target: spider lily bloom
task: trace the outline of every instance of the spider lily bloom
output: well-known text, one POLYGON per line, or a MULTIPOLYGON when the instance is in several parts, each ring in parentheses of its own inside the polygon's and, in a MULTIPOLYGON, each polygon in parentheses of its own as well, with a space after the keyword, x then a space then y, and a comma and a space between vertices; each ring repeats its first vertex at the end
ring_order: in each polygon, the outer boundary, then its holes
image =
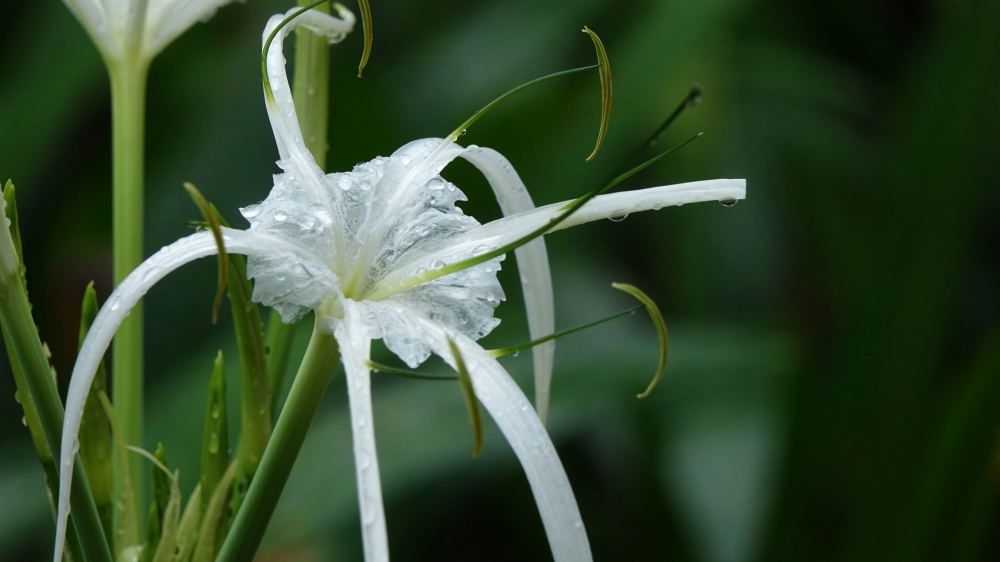
MULTIPOLYGON (((379 338, 401 359, 414 368, 435 353, 456 368, 451 341, 461 353, 477 396, 497 423, 522 464, 534 494, 556 562, 591 561, 589 543, 571 487, 552 442, 530 402, 497 360, 475 342, 499 324, 492 311, 505 297, 496 277, 503 255, 422 283, 429 273, 509 244, 561 214, 566 202, 536 208, 505 157, 489 148, 463 147, 443 139, 417 140, 344 173, 323 174, 303 144, 280 49, 289 26, 279 29, 266 55, 265 95, 283 172, 274 176, 274 185, 265 201, 240 209, 251 225, 245 230, 222 228, 226 251, 248 255, 248 276, 255 280, 253 300, 278 310, 285 322, 295 322, 314 310, 317 329, 331 333, 340 346, 347 379, 365 557, 366 561, 386 561, 389 555, 372 416, 369 357, 371 340, 379 338), (491 184, 507 216, 482 226, 454 204, 466 198, 457 187, 440 176, 443 168, 458 156, 479 167, 491 184)), ((199 232, 163 248, 132 272, 107 300, 83 344, 70 382, 62 444, 57 556, 64 537, 72 467, 83 405, 97 366, 118 326, 138 300, 166 274, 195 259, 218 253, 212 232, 199 232)), ((714 180, 597 196, 555 229, 634 212, 699 201, 743 199, 745 192, 744 180, 714 180)), ((551 289, 545 248, 539 238, 518 249, 529 304, 551 315, 551 289)), ((291 22, 336 40, 349 30, 351 17, 342 9, 340 19, 310 10, 291 22)), ((265 28, 266 39, 284 16, 274 16, 265 28)), ((536 329, 552 331, 536 318, 536 329)))
POLYGON ((101 52, 109 61, 120 62, 132 58, 147 64, 172 41, 197 22, 207 20, 222 6, 234 0, 63 0, 75 16, 83 25, 101 52))

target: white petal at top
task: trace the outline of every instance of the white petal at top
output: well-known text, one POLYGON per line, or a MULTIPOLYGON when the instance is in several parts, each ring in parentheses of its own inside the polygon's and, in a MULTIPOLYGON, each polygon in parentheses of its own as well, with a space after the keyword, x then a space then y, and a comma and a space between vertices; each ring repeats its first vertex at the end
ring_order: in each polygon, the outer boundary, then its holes
POLYGON ((111 60, 118 61, 128 58, 147 63, 181 34, 196 23, 208 19, 221 7, 234 0, 64 0, 71 11, 83 25, 100 50, 111 60))

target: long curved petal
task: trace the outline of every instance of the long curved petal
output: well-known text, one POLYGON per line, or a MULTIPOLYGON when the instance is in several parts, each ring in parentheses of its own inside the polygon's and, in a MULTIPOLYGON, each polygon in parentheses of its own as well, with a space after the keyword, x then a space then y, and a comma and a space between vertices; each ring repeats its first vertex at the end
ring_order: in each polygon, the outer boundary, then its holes
MULTIPOLYGON (((289 24, 279 29, 266 54, 266 69, 271 92, 267 92, 265 84, 266 106, 281 158, 292 166, 298 174, 308 174, 321 179, 324 175, 305 146, 295 110, 292 94, 287 75, 282 47, 285 37, 295 27, 302 27, 328 38, 332 43, 340 40, 353 29, 355 18, 351 12, 337 4, 339 18, 314 10, 308 10, 297 17, 289 24)), ((265 27, 262 40, 265 47, 269 37, 285 18, 297 13, 301 8, 294 8, 283 14, 272 16, 265 27)))
MULTIPOLYGON (((531 340, 536 340, 554 333, 554 300, 550 268, 544 238, 540 237, 515 251, 524 297, 531 340)), ((509 216, 533 210, 535 206, 529 193, 517 173, 503 155, 492 149, 471 147, 460 155, 477 167, 489 182, 497 198, 504 216, 509 216)), ((543 424, 547 417, 554 357, 555 341, 550 341, 533 348, 536 411, 543 424)))
POLYGON ((345 369, 351 414, 352 433, 365 562, 388 562, 389 555, 387 532, 374 430, 371 391, 370 370, 367 363, 370 358, 370 341, 360 315, 357 304, 344 298, 344 319, 336 326, 334 334, 340 346, 345 369))
POLYGON ((121 46, 116 37, 110 16, 105 9, 103 3, 98 0, 63 0, 72 13, 83 26, 95 44, 102 53, 113 59, 121 58, 121 46))
MULTIPOLYGON (((60 475, 55 552, 54 561, 61 562, 69 513, 69 506, 74 458, 79 447, 78 437, 84 406, 99 364, 120 324, 147 291, 170 272, 196 259, 215 254, 218 250, 211 232, 200 232, 179 240, 163 248, 140 265, 114 290, 96 317, 80 349, 71 378, 67 396, 60 456, 60 475)), ((231 253, 249 254, 271 250, 289 252, 295 249, 280 241, 239 230, 223 229, 226 250, 231 253)))
MULTIPOLYGON (((469 256, 470 251, 476 254, 514 242, 547 224, 553 218, 559 215, 571 201, 564 201, 496 220, 471 230, 455 238, 447 247, 420 257, 420 264, 414 263, 403 264, 397 268, 395 274, 386 276, 370 291, 370 299, 381 300, 420 281, 409 277, 419 264, 426 268, 438 260, 450 263, 469 256)), ((621 217, 637 212, 706 201, 734 201, 746 198, 746 183, 744 179, 720 179, 685 183, 597 196, 549 232, 560 230, 601 219, 621 217)))
POLYGON ((454 368, 455 362, 448 341, 449 337, 458 345, 469 372, 476 395, 489 412, 510 444, 523 467, 536 501, 549 541, 555 562, 590 562, 592 557, 586 532, 570 483, 549 435, 523 392, 499 363, 471 339, 457 331, 451 331, 441 324, 409 309, 397 310, 393 304, 366 302, 376 313, 393 314, 396 321, 402 324, 454 368))

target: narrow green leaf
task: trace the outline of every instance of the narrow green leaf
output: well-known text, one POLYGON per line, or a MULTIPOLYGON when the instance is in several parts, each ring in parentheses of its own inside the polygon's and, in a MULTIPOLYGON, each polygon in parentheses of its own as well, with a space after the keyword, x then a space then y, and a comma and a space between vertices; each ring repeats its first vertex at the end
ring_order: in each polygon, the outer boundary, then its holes
POLYGON ((197 540, 203 512, 205 508, 202 504, 202 485, 198 484, 191 494, 178 526, 176 541, 176 554, 172 557, 173 562, 188 562, 193 553, 197 540))
MULTIPOLYGON (((32 317, 25 280, 14 187, 9 179, 4 189, 4 197, 1 204, 6 228, 0 228, 0 322, 17 389, 17 396, 25 409, 23 421, 28 427, 44 470, 51 493, 56 497, 58 490, 58 473, 52 451, 58 451, 62 438, 63 408, 46 354, 32 317)), ((95 562, 111 562, 111 553, 81 461, 76 457, 72 480, 74 493, 70 499, 72 509, 66 538, 69 554, 75 554, 82 560, 85 556, 95 562)))
MULTIPOLYGON (((114 493, 113 468, 111 457, 111 439, 108 420, 100 401, 99 394, 107 390, 107 376, 103 360, 99 366, 85 405, 79 433, 80 455, 109 544, 113 544, 114 493)), ((86 288, 82 305, 79 335, 79 346, 81 346, 99 310, 96 292, 92 281, 86 288)))
POLYGON ((132 490, 130 469, 127 460, 127 449, 121 434, 116 416, 112 405, 106 393, 101 391, 98 396, 111 426, 115 450, 113 460, 122 475, 122 489, 120 493, 120 503, 116 505, 116 522, 114 546, 116 560, 120 559, 124 551, 140 545, 137 512, 134 496, 132 490))
POLYGON ((361 61, 359 65, 359 70, 358 77, 360 78, 369 58, 373 41, 373 33, 371 12, 368 0, 359 0, 359 7, 363 24, 364 40, 364 47, 361 61))
POLYGON ((213 562, 222 542, 217 541, 217 532, 224 520, 228 518, 226 500, 239 462, 234 460, 227 469, 215 490, 211 495, 208 505, 202 518, 199 534, 192 558, 192 562, 213 562))
MULTIPOLYGON (((229 265, 233 272, 228 281, 228 293, 231 305, 235 333, 238 346, 241 371, 241 437, 237 449, 241 465, 237 477, 238 481, 248 480, 253 477, 271 435, 272 421, 270 386, 264 340, 264 330, 258 305, 252 301, 253 288, 247 276, 245 258, 238 255, 229 255, 229 265)), ((228 228, 228 224, 215 207, 210 204, 211 213, 220 224, 228 228)))
POLYGON ((639 300, 646 309, 655 326, 658 336, 660 347, 660 356, 657 369, 652 380, 644 392, 636 396, 641 399, 647 397, 660 381, 665 370, 666 366, 668 351, 668 337, 665 323, 656 303, 651 299, 641 290, 631 285, 622 283, 612 283, 612 287, 627 293, 639 300))
POLYGON ((211 497, 222 478, 229 464, 228 423, 228 416, 226 402, 226 383, 224 369, 223 353, 220 349, 215 362, 209 385, 201 458, 200 481, 202 509, 207 509, 211 497))
POLYGON ((477 397, 463 357, 455 342, 449 336, 448 341, 455 361, 458 374, 458 378, 470 420, 474 435, 474 450, 472 456, 477 458, 480 454, 483 447, 483 428, 479 402, 477 397))
POLYGON ((178 482, 179 474, 175 471, 171 476, 171 483, 169 500, 164 511, 160 542, 152 559, 153 562, 172 562, 177 552, 177 542, 181 511, 182 498, 178 482))
POLYGON ((582 31, 590 36, 595 46, 598 62, 600 66, 599 70, 602 93, 602 109, 599 133, 594 151, 585 159, 588 161, 592 160, 598 152, 605 138, 609 125, 612 106, 612 79, 610 65, 608 56, 602 42, 595 32, 585 26, 582 31))
POLYGON ((574 333, 633 313, 644 307, 641 305, 621 311, 610 316, 582 325, 558 332, 552 334, 517 346, 492 350, 487 351, 495 357, 500 357, 521 352, 532 348, 536 346, 574 333))
POLYGON ((218 322, 218 315, 222 300, 227 285, 229 261, 223 240, 220 224, 216 214, 209 203, 194 185, 186 182, 184 187, 203 215, 215 239, 218 249, 218 257, 219 265, 217 290, 213 305, 212 316, 213 324, 218 322))
POLYGON ((161 442, 159 443, 154 456, 141 448, 129 446, 128 449, 145 457, 151 461, 152 465, 153 496, 147 521, 147 531, 143 552, 138 562, 152 562, 161 542, 163 526, 166 522, 165 515, 170 500, 171 488, 171 474, 167 466, 167 460, 165 450, 161 442))
POLYGON ((410 370, 398 368, 371 361, 368 361, 368 367, 376 372, 409 378, 423 380, 441 381, 446 380, 458 380, 458 376, 451 376, 429 375, 410 370))

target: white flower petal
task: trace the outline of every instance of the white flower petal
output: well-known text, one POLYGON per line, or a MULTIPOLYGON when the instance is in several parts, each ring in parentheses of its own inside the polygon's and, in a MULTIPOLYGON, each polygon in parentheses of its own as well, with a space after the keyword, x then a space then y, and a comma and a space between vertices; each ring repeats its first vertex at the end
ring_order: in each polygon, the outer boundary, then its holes
MULTIPOLYGON (((556 231, 601 219, 621 217, 637 212, 698 202, 736 200, 744 199, 746 194, 746 183, 744 179, 722 179, 693 182, 603 195, 596 197, 550 231, 556 231)), ((394 285, 413 275, 414 268, 429 261, 439 261, 453 263, 468 256, 469 252, 477 248, 499 247, 517 240, 544 226, 553 218, 561 214, 571 201, 564 201, 493 221, 449 240, 448 246, 430 254, 420 256, 419 262, 401 266, 391 275, 385 276, 370 293, 380 296, 387 291, 391 292, 394 285)))
POLYGON ((367 363, 370 358, 370 341, 357 304, 347 299, 343 299, 344 319, 335 326, 334 334, 340 346, 345 369, 351 415, 353 447, 354 453, 365 562, 389 562, 388 541, 375 439, 371 393, 370 370, 367 363))
MULTIPOLYGON (((397 322, 407 326, 413 336, 421 339, 454 368, 454 360, 448 342, 449 335, 460 348, 478 398, 489 412, 507 439, 522 465, 534 495, 549 541, 555 562, 588 562, 592 560, 588 539, 570 483, 553 444, 540 420, 525 395, 499 363, 471 339, 423 316, 417 311, 404 309, 398 312, 397 322)), ((365 301, 362 305, 368 308, 382 304, 365 301)))
MULTIPOLYGON (((275 36, 266 55, 266 69, 274 103, 269 100, 266 105, 281 158, 285 161, 283 167, 288 171, 298 175, 305 175, 315 178, 321 178, 323 174, 304 144, 295 109, 291 90, 287 76, 283 51, 283 42, 288 33, 296 27, 303 27, 328 38, 332 42, 339 41, 353 29, 354 17, 349 11, 342 7, 338 7, 338 13, 342 19, 314 10, 308 10, 280 29, 275 36)), ((286 17, 298 12, 301 8, 293 8, 285 14, 279 14, 271 17, 264 30, 262 40, 263 44, 286 17)))
POLYGON ((64 0, 64 2, 76 18, 83 26, 100 51, 114 59, 121 57, 121 47, 120 40, 112 24, 111 17, 107 12, 103 3, 98 0, 64 0))
MULTIPOLYGON (((61 562, 68 519, 74 457, 79 446, 78 437, 83 409, 99 364, 120 324, 147 291, 170 272, 196 259, 215 254, 218 250, 211 232, 200 232, 179 240, 165 247, 138 266, 111 294, 96 317, 80 349, 71 377, 67 396, 60 455, 60 484, 59 489, 55 561, 61 562)), ((278 252, 284 255, 298 255, 299 259, 308 260, 297 248, 287 246, 282 241, 238 230, 223 229, 227 252, 255 255, 270 252, 278 252)))
POLYGON ((235 0, 149 0, 145 19, 143 48, 144 54, 150 60, 184 32, 198 22, 211 18, 219 8, 235 0))
MULTIPOLYGON (((554 301, 551 276, 545 243, 542 236, 515 250, 524 297, 531 340, 536 340, 554 333, 554 301)), ((505 157, 493 149, 469 147, 461 156, 476 166, 487 179, 494 191, 504 216, 508 216, 532 210, 535 206, 528 191, 516 172, 505 157)), ((536 407, 540 420, 546 422, 554 357, 555 340, 533 347, 533 353, 536 407)))

